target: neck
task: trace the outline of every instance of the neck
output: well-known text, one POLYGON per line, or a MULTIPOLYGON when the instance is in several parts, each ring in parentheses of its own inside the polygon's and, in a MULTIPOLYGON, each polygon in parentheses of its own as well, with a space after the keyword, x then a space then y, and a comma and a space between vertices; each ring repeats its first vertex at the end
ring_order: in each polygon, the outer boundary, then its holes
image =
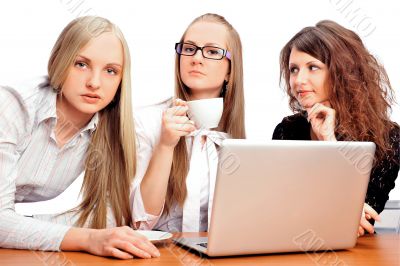
POLYGON ((69 140, 73 136, 88 123, 93 116, 93 114, 85 114, 81 112, 69 104, 69 102, 59 96, 58 96, 56 101, 57 123, 55 128, 55 132, 57 140, 60 146, 69 140))
POLYGON ((192 92, 189 96, 189 100, 196 100, 207 99, 216 98, 220 97, 220 90, 216 91, 202 91, 192 92))

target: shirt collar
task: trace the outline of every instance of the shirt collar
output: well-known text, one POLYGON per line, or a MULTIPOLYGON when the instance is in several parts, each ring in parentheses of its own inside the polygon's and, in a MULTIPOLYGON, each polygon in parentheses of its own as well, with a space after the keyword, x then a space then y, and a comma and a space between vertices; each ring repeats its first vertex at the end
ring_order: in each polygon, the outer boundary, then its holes
POLYGON ((51 118, 57 119, 56 108, 56 102, 57 94, 48 84, 43 86, 43 84, 39 86, 39 93, 43 95, 42 96, 38 102, 39 105, 38 110, 37 117, 38 115, 38 123, 40 123, 45 120, 51 118))
POLYGON ((96 129, 99 121, 99 114, 97 111, 95 114, 89 122, 81 131, 82 132, 89 131, 89 133, 93 133, 96 129))

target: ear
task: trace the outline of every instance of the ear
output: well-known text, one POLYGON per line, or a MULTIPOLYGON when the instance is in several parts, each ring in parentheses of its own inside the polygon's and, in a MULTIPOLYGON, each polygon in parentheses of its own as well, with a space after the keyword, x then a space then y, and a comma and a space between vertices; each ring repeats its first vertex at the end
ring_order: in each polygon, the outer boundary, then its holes
POLYGON ((230 73, 227 73, 224 79, 225 82, 228 83, 230 77, 230 73))

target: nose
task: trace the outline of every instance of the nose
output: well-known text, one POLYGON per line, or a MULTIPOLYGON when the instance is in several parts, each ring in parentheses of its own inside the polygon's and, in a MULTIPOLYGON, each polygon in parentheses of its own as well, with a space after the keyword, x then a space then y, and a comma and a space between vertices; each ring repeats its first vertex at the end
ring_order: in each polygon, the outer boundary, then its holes
POLYGON ((87 83, 87 87, 89 87, 91 89, 96 90, 100 88, 101 82, 101 71, 97 70, 93 70, 88 78, 87 83))
POLYGON ((308 77, 308 73, 306 69, 299 69, 299 70, 295 78, 295 82, 296 86, 302 85, 307 83, 308 77))
POLYGON ((203 59, 202 51, 199 48, 194 55, 192 57, 192 64, 195 64, 202 63, 203 59))

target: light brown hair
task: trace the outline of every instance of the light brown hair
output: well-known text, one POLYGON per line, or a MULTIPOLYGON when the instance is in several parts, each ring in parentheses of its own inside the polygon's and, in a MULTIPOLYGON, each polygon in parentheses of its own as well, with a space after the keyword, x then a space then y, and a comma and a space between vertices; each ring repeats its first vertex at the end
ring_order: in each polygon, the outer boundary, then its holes
MULTIPOLYGON (((229 73, 230 73, 228 82, 224 84, 225 88, 222 88, 221 94, 224 98, 224 105, 223 112, 219 126, 217 130, 228 133, 233 138, 241 139, 245 137, 244 104, 243 77, 242 47, 239 35, 230 23, 222 16, 208 13, 197 18, 190 24, 181 38, 180 42, 184 41, 186 33, 191 26, 198 22, 210 22, 224 25, 227 32, 227 50, 231 53, 231 57, 229 73)), ((190 168, 185 138, 181 138, 176 146, 174 150, 173 159, 168 186, 164 210, 164 214, 168 214, 171 207, 175 204, 183 206, 187 193, 186 184, 186 178, 190 168)), ((189 100, 189 88, 183 82, 180 75, 180 57, 177 53, 175 61, 175 97, 186 101, 189 100)))

